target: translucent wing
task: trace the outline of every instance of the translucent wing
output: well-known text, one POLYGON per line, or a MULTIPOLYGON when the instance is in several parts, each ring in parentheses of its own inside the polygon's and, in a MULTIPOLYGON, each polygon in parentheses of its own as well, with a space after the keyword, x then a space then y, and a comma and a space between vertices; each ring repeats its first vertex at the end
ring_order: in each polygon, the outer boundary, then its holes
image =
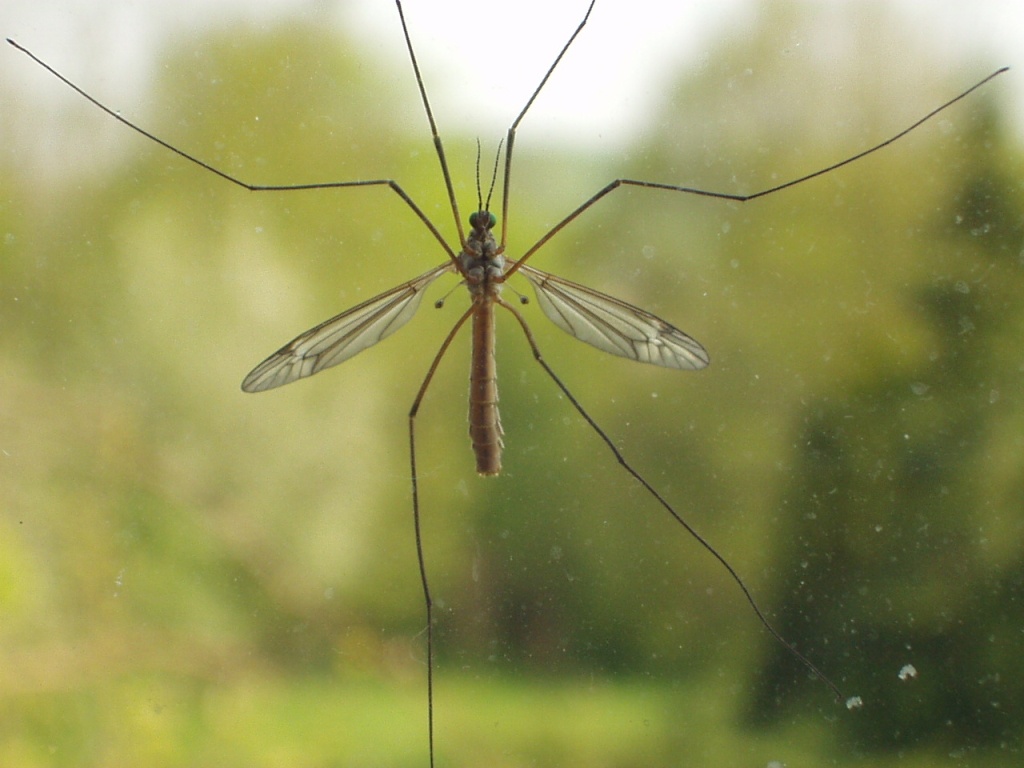
POLYGON ((519 270, 533 286, 542 312, 559 327, 576 338, 603 351, 637 361, 674 369, 697 370, 709 365, 708 353, 699 342, 654 315, 618 299, 557 276, 524 265, 519 270))
POLYGON ((376 296, 322 323, 297 337, 254 368, 243 380, 242 389, 247 392, 260 392, 287 384, 343 362, 392 334, 410 320, 418 308, 425 288, 442 274, 454 270, 450 262, 435 268, 403 284, 376 296))

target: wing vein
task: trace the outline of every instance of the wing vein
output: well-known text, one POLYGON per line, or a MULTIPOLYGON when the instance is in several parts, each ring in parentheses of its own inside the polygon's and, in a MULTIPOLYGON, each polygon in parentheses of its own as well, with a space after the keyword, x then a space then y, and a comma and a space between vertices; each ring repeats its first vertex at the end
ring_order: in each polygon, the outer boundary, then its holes
POLYGON ((441 275, 454 270, 452 263, 445 263, 413 279, 369 299, 329 319, 298 336, 255 367, 243 380, 242 389, 247 392, 259 392, 278 387, 309 376, 339 364, 391 335, 408 322, 418 309, 425 288, 441 275))
POLYGON ((656 316, 617 298, 524 264, 519 270, 534 288, 538 302, 545 315, 561 329, 578 339, 605 352, 637 361, 674 369, 697 370, 709 365, 709 354, 695 339, 656 316))

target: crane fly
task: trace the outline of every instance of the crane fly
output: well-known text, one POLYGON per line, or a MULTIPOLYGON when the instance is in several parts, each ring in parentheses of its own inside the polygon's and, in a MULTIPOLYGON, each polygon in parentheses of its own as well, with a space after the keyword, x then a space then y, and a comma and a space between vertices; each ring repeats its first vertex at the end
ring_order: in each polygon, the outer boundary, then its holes
POLYGON ((499 475, 503 447, 495 363, 494 308, 496 304, 512 313, 533 339, 520 312, 501 297, 501 287, 514 268, 532 284, 543 312, 558 326, 576 338, 606 352, 638 361, 675 369, 698 370, 709 365, 708 353, 696 340, 645 310, 577 283, 505 258, 492 233, 497 218, 487 210, 480 210, 469 216, 471 230, 454 265, 450 261, 364 302, 303 333, 262 362, 245 377, 241 388, 247 392, 260 392, 281 386, 339 364, 392 334, 412 318, 418 308, 425 288, 444 274, 459 273, 471 296, 471 305, 459 319, 437 355, 438 361, 460 328, 472 317, 472 354, 469 404, 470 435, 479 475, 499 475))
POLYGON ((441 360, 459 331, 472 319, 472 348, 469 405, 469 430, 478 473, 489 477, 500 473, 504 434, 499 416, 495 353, 495 306, 510 312, 522 329, 535 359, 626 471, 680 525, 725 568, 768 633, 828 687, 840 701, 843 695, 831 680, 775 630, 732 565, 676 511, 674 507, 628 461, 545 360, 522 313, 500 295, 504 283, 517 272, 531 284, 542 312, 564 332, 604 352, 665 368, 696 371, 709 365, 709 355, 699 342, 666 321, 624 301, 526 264, 547 242, 596 203, 620 187, 634 187, 701 196, 743 203, 787 189, 848 165, 891 144, 1008 69, 1001 68, 880 143, 826 167, 754 193, 737 194, 621 177, 608 183, 564 217, 516 259, 506 256, 513 151, 518 127, 590 17, 597 0, 592 0, 580 21, 509 128, 504 141, 500 241, 492 234, 499 220, 489 207, 502 156, 500 144, 486 201, 480 190, 479 147, 477 161, 477 210, 468 217, 469 233, 465 234, 448 163, 411 40, 401 1, 396 0, 398 15, 458 235, 459 251, 452 247, 424 211, 394 179, 319 182, 283 185, 263 185, 246 182, 155 136, 106 106, 21 45, 8 38, 8 42, 107 114, 143 136, 205 170, 249 191, 285 191, 385 186, 392 190, 435 238, 448 258, 439 266, 351 308, 299 335, 253 369, 243 380, 242 389, 253 394, 280 387, 339 364, 392 335, 414 316, 429 285, 445 274, 457 275, 472 299, 434 355, 411 406, 408 417, 411 493, 417 556, 426 614, 427 703, 430 764, 434 766, 434 722, 433 607, 422 541, 416 454, 415 417, 441 360))

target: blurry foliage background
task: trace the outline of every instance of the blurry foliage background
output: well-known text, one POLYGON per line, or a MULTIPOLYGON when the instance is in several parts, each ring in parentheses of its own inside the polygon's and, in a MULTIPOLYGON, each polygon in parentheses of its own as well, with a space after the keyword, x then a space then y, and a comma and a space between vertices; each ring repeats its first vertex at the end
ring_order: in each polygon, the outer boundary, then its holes
MULTIPOLYGON (((503 477, 476 478, 465 427, 468 338, 457 341, 435 380, 418 423, 426 553, 438 609, 437 729, 441 765, 931 765, 1004 765, 1019 758, 1024 704, 1022 637, 1024 238, 1020 139, 1005 126, 999 80, 889 149, 821 180, 748 204, 621 189, 559 235, 532 263, 642 305, 690 332, 711 350, 712 368, 690 375, 629 364, 576 343, 526 308, 546 357, 639 470, 734 564, 782 633, 866 707, 849 713, 764 633, 728 575, 631 482, 534 363, 513 321, 499 316, 499 375, 507 448, 503 477), (897 678, 909 662, 918 678, 897 678)), ((444 259, 430 235, 388 189, 248 195, 130 133, 69 92, 63 119, 110 144, 88 171, 64 178, 34 169, 30 114, 5 103, 0 275, 0 764, 5 766, 158 765, 422 765, 426 762, 422 600, 414 557, 405 435, 407 409, 437 345, 463 306, 461 289, 437 312, 431 296, 406 330, 335 371, 263 396, 242 395, 238 382, 253 365, 300 331, 444 259)), ((919 50, 920 70, 893 72, 882 53, 904 42, 892 20, 850 5, 845 51, 816 68, 776 53, 778 29, 813 38, 811 6, 767 3, 747 27, 708 51, 706 67, 682 74, 630 152, 612 157, 543 148, 519 132, 509 247, 513 257, 605 182, 619 175, 744 193, 826 165, 886 137, 982 76, 919 50), (781 108, 780 88, 800 92, 781 108)), ((152 102, 130 118, 209 163, 261 184, 388 177, 398 179, 447 234, 454 231, 410 72, 378 72, 332 30, 296 24, 220 31, 166 52, 152 102)), ((460 134, 458 116, 438 115, 465 216, 473 206, 475 137, 460 134)), ((3 75, 59 86, 6 50, 3 75)))

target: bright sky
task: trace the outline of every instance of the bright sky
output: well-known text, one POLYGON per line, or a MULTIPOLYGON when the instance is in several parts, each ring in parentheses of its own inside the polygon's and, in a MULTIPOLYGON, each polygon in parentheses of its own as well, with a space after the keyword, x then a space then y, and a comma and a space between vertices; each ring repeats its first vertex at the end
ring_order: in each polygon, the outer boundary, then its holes
MULTIPOLYGON (((208 25, 239 18, 267 22, 288 15, 327 18, 351 31, 371 55, 390 66, 407 66, 396 9, 392 0, 101 0, 5 0, 0 11, 0 31, 34 50, 75 80, 127 114, 151 72, 152 57, 167 34, 198 34, 208 25)), ((700 66, 718 35, 749 20, 756 5, 752 0, 598 0, 590 21, 524 125, 559 140, 625 140, 649 107, 655 104, 670 74, 681 66, 700 66)), ((486 139, 501 136, 585 11, 587 0, 406 0, 405 11, 441 128, 458 121, 486 139)), ((1015 67, 998 85, 1014 96, 1019 126, 1024 124, 1024 2, 1019 0, 888 0, 922 37, 935 43, 936 49, 963 56, 949 59, 965 85, 1000 64, 1015 67)), ((0 74, 16 94, 50 105, 71 95, 5 48, 0 55, 0 74)), ((859 0, 819 0, 807 4, 825 16, 859 0)), ((780 42, 799 52, 801 41, 789 39, 780 30, 780 42)), ((935 73, 944 82, 957 80, 950 71, 935 73)), ((896 57, 893 78, 900 77, 896 57)))

